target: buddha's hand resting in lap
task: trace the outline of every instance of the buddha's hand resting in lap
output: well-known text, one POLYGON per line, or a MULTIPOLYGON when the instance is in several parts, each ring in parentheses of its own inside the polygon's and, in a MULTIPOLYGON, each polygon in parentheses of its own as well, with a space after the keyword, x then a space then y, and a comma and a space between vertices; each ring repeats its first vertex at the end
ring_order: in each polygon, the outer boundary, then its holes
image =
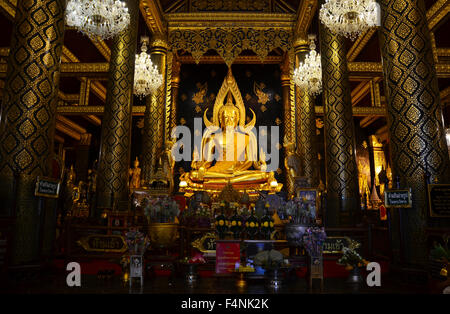
POLYGON ((260 169, 262 172, 266 172, 267 168, 266 161, 266 155, 262 148, 260 150, 260 162, 259 160, 260 169))
POLYGON ((205 168, 204 166, 200 166, 198 170, 198 179, 203 180, 203 179, 205 172, 205 168))

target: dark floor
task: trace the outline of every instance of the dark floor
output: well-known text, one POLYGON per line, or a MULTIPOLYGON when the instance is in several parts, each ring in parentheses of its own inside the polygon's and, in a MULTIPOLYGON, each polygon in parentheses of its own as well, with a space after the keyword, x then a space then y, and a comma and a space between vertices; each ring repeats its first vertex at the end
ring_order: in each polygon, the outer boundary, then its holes
POLYGON ((345 278, 325 278, 323 290, 320 289, 320 280, 314 280, 312 289, 308 289, 307 284, 304 278, 296 278, 292 280, 285 280, 279 289, 270 288, 265 280, 248 280, 246 288, 237 288, 236 278, 218 278, 208 277, 200 278, 192 288, 181 278, 159 277, 145 280, 142 289, 138 279, 136 279, 131 290, 129 285, 122 282, 119 276, 115 276, 108 280, 99 279, 92 275, 82 275, 81 280, 81 287, 67 287, 65 274, 61 274, 19 281, 10 280, 4 287, 0 289, 0 293, 27 294, 128 294, 255 294, 307 294, 311 293, 338 294, 372 294, 376 293, 387 294, 421 294, 440 293, 436 290, 430 289, 428 284, 410 284, 399 278, 395 279, 388 276, 382 277, 381 287, 368 287, 365 282, 359 286, 347 284, 345 278))

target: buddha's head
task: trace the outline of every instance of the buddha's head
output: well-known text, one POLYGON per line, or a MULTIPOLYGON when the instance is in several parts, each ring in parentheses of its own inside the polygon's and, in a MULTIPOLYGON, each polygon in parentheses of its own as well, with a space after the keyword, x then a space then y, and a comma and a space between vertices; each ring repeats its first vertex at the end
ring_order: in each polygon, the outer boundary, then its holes
POLYGON ((224 106, 222 106, 219 112, 219 120, 222 128, 236 128, 238 124, 240 115, 237 107, 233 105, 231 96, 229 93, 228 97, 227 102, 224 106))
POLYGON ((137 156, 134 162, 134 166, 136 169, 139 165, 139 162, 137 156))

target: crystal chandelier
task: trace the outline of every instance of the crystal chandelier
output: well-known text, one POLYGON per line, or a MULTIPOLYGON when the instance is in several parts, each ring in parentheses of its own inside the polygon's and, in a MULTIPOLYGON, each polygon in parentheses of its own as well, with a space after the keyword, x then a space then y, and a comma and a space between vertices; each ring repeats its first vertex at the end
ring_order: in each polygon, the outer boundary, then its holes
POLYGON ((68 26, 73 26, 83 33, 89 36, 98 36, 102 39, 108 39, 118 34, 128 26, 130 22, 130 16, 126 4, 119 0, 68 0, 66 11, 66 22, 68 26))
POLYGON ((361 33, 372 27, 380 25, 380 9, 375 0, 325 0, 325 2, 322 6, 319 13, 319 17, 322 23, 326 25, 331 31, 349 38, 353 40, 361 33))
POLYGON ((161 85, 163 81, 163 76, 159 72, 156 65, 153 65, 149 54, 147 54, 147 45, 149 41, 149 37, 144 37, 140 40, 142 41, 141 53, 136 55, 135 67, 134 86, 134 94, 141 98, 146 96, 152 93, 158 89, 161 85))
POLYGON ((298 67, 294 71, 293 80, 296 85, 303 90, 305 90, 313 96, 320 94, 322 90, 322 74, 321 59, 320 55, 315 50, 315 35, 310 35, 308 36, 310 43, 310 52, 305 58, 304 62, 300 63, 298 67))

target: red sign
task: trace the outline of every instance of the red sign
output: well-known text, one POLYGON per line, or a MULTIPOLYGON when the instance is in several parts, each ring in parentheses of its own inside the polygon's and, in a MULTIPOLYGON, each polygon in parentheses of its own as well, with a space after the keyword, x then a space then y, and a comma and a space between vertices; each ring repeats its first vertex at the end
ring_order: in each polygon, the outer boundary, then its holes
POLYGON ((380 218, 380 220, 387 220, 387 218, 386 207, 383 205, 382 204, 379 208, 380 218))
POLYGON ((240 241, 220 240, 216 240, 216 274, 229 274, 234 272, 235 266, 237 262, 240 262, 240 241))

